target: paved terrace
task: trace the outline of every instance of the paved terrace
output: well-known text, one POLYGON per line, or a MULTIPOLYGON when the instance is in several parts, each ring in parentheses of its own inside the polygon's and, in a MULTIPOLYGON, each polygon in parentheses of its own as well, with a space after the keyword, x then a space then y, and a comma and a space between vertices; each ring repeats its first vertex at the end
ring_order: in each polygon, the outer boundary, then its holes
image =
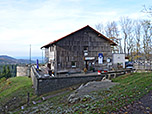
MULTIPOLYGON (((82 72, 78 73, 62 73, 64 74, 61 73, 56 76, 51 76, 48 74, 48 70, 50 69, 48 69, 44 66, 39 68, 41 69, 38 71, 38 72, 42 79, 43 78, 47 78, 62 77, 67 77, 82 76, 87 76, 100 75, 98 76, 103 75, 107 74, 105 75, 118 73, 121 74, 125 74, 126 72, 126 70, 122 70, 112 71, 104 72, 100 74, 99 75, 97 71, 95 72, 91 72, 83 73, 85 72, 81 73, 82 72)), ((130 70, 127 71, 130 72, 130 70)))

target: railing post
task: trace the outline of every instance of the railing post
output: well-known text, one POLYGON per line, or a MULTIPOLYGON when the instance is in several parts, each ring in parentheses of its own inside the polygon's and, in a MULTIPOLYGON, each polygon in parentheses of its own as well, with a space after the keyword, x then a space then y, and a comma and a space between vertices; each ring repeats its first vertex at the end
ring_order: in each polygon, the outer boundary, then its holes
POLYGON ((108 74, 108 78, 110 81, 111 77, 111 74, 108 74))
POLYGON ((114 73, 114 77, 115 79, 117 74, 115 73, 114 73))

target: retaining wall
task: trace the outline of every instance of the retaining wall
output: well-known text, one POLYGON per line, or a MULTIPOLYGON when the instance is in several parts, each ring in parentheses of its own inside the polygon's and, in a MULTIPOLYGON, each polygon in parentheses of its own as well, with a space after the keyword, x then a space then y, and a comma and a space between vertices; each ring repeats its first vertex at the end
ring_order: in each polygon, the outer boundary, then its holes
POLYGON ((122 71, 116 72, 106 73, 99 75, 79 76, 63 77, 57 77, 47 78, 43 78, 38 74, 34 68, 35 67, 32 67, 31 71, 31 76, 34 88, 35 88, 35 92, 37 95, 41 95, 45 93, 51 92, 57 90, 68 87, 79 84, 86 83, 90 81, 95 81, 102 80, 102 78, 106 76, 106 78, 110 78, 108 79, 115 78, 115 77, 123 74, 126 72, 122 71))
POLYGON ((33 65, 31 68, 31 73, 32 83, 35 90, 35 92, 38 96, 39 91, 38 93, 39 87, 39 78, 40 76, 34 67, 33 65))
POLYGON ((43 78, 38 79, 38 84, 39 82, 38 87, 38 89, 37 94, 40 95, 44 93, 45 93, 57 90, 64 88, 69 87, 73 85, 85 83, 89 81, 101 80, 102 78, 102 76, 79 76, 77 77, 59 77, 55 78, 41 79, 43 78))

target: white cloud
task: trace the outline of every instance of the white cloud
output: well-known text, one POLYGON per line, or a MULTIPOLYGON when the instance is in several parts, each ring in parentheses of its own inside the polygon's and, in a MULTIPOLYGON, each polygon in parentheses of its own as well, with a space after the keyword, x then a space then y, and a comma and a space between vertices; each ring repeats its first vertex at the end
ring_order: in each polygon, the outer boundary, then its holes
MULTIPOLYGON (((109 2, 99 1, 72 0, 47 0, 43 1, 43 0, 32 1, 20 0, 21 1, 15 0, 5 0, 7 1, 0 2, 0 17, 1 15, 0 22, 0 48, 4 50, 0 50, 0 54, 3 53, 15 55, 19 56, 19 54, 24 54, 22 55, 26 56, 28 52, 29 45, 30 43, 33 47, 33 54, 40 55, 41 55, 40 47, 48 43, 80 28, 89 24, 90 25, 94 27, 94 25, 100 22, 102 22, 106 23, 107 21, 118 20, 120 16, 124 15, 128 15, 126 9, 118 8, 114 9, 111 6, 107 7, 109 2)), ((137 13, 133 12, 129 14, 131 18, 140 18, 140 13, 137 13)))
POLYGON ((147 15, 143 14, 145 13, 138 12, 140 13, 136 12, 138 13, 133 13, 129 15, 130 18, 135 19, 148 19, 147 15))

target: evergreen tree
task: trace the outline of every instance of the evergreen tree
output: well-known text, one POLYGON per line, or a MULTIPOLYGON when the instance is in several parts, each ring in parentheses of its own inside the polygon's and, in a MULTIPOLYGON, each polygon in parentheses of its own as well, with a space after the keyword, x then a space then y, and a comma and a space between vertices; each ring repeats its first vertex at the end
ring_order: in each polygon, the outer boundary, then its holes
POLYGON ((7 66, 3 65, 2 73, 2 77, 6 77, 6 67, 7 66))
POLYGON ((14 78, 16 76, 17 70, 17 65, 14 65, 14 69, 15 73, 14 78))
POLYGON ((9 65, 7 65, 6 70, 6 78, 10 78, 11 76, 10 68, 9 65))
POLYGON ((14 75, 12 76, 16 77, 16 69, 17 65, 14 65, 13 69, 14 75))
POLYGON ((0 78, 2 78, 2 74, 1 65, 0 68, 0 78))

